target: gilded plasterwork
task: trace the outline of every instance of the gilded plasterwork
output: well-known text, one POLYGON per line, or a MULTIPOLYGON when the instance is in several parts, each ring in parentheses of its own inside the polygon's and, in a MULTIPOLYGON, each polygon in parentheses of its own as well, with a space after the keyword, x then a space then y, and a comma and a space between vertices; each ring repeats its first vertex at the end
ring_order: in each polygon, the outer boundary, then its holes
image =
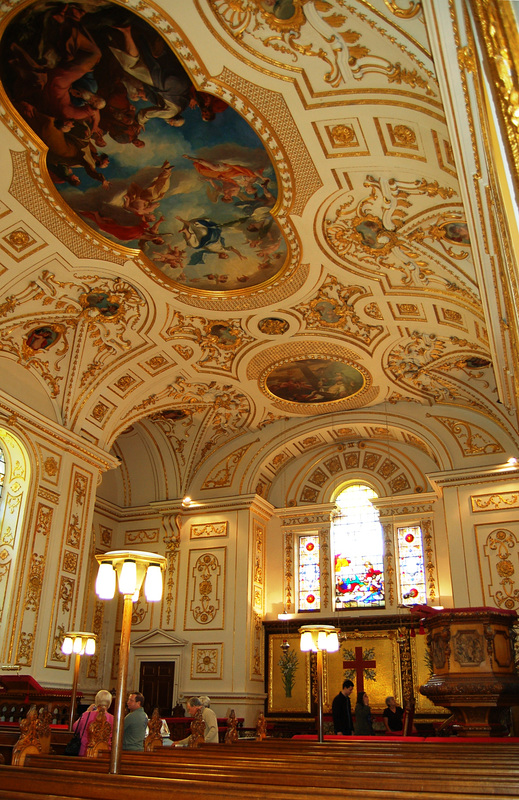
POLYGON ((61 632, 71 630, 74 623, 76 607, 78 602, 77 591, 77 581, 71 578, 66 566, 70 564, 71 554, 75 554, 78 559, 78 567, 80 571, 81 557, 84 549, 87 532, 86 528, 91 500, 92 475, 74 465, 71 472, 68 484, 67 503, 63 533, 63 544, 68 546, 62 549, 60 556, 60 568, 57 573, 54 594, 54 606, 45 662, 47 666, 59 664, 61 669, 64 659, 60 647, 61 632))
POLYGON ((202 627, 210 630, 223 629, 224 625, 226 569, 226 548, 216 548, 211 551, 192 550, 189 552, 188 579, 186 586, 186 607, 184 625, 184 630, 198 630, 202 627))
POLYGON ((517 529, 513 530, 509 528, 495 528, 486 537, 483 547, 483 552, 487 560, 491 578, 490 586, 485 587, 489 597, 498 608, 509 610, 516 610, 519 606, 519 588, 517 584, 517 576, 519 572, 519 538, 517 529))
POLYGON ((486 431, 479 427, 460 420, 438 416, 437 419, 455 438, 457 443, 465 456, 476 456, 482 453, 487 454, 495 454, 504 452, 503 448, 499 442, 486 431))
POLYGON ((196 524, 190 525, 190 539, 204 538, 228 536, 228 521, 217 522, 196 524))
POLYGON ((151 528, 149 529, 126 530, 125 535, 125 544, 145 544, 154 543, 159 541, 159 528, 151 528))
POLYGON ((251 446, 252 443, 243 446, 233 452, 215 466, 205 479, 202 488, 206 489, 219 488, 223 488, 231 486, 237 470, 243 458, 251 446))
POLYGON ((253 578, 251 587, 252 627, 250 641, 250 674, 252 680, 263 680, 264 671, 263 664, 264 633, 262 624, 265 608, 265 599, 266 539, 266 530, 265 525, 254 518, 252 524, 253 550, 253 578))
POLYGON ((167 564, 165 579, 164 599, 162 603, 162 614, 161 623, 165 630, 174 630, 176 626, 176 613, 178 586, 178 570, 180 554, 181 526, 181 518, 179 514, 165 514, 162 521, 164 533, 163 540, 166 548, 165 553, 167 564))
POLYGON ((253 49, 265 59, 293 69, 295 65, 314 79, 313 90, 316 94, 325 90, 343 90, 353 82, 360 82, 374 73, 383 77, 385 86, 390 90, 392 85, 409 87, 426 97, 436 97, 437 91, 433 76, 410 50, 401 45, 400 51, 394 48, 395 61, 375 54, 378 35, 387 36, 384 51, 390 51, 391 34, 370 14, 366 14, 365 4, 360 8, 330 3, 294 3, 294 14, 284 21, 253 0, 240 0, 236 3, 225 0, 211 0, 231 35, 238 36, 248 48, 253 49), (321 70, 312 69, 306 62, 316 58, 321 60, 321 70), (263 44, 263 50, 255 40, 263 44))
POLYGON ((193 643, 191 655, 191 679, 196 680, 202 680, 206 679, 221 680, 223 667, 223 643, 193 643))
POLYGON ((473 512, 477 512, 492 511, 517 508, 519 507, 519 492, 508 492, 504 491, 499 493, 476 495, 471 496, 471 507, 473 512))
POLYGON ((20 617, 20 623, 23 630, 19 637, 16 647, 16 662, 30 666, 32 662, 32 651, 39 615, 41 610, 40 601, 42 587, 47 565, 47 557, 54 509, 40 502, 37 507, 36 518, 32 537, 31 558, 26 571, 25 584, 23 600, 23 613, 20 617))

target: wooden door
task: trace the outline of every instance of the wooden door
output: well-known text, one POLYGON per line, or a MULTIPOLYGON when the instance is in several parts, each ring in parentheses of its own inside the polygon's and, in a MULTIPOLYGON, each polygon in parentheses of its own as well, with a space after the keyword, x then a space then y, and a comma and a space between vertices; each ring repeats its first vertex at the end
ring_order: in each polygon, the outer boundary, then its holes
POLYGON ((161 717, 171 715, 174 684, 174 674, 175 666, 174 662, 168 661, 151 661, 149 662, 141 662, 140 669, 139 691, 143 694, 145 699, 144 707, 149 717, 153 712, 154 708, 158 707, 161 717))

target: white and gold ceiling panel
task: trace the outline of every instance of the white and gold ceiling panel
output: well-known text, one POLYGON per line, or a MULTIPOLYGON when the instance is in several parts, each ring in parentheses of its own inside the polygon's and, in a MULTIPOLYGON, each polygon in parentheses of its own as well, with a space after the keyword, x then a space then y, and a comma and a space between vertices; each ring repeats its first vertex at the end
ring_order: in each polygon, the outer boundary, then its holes
POLYGON ((509 318, 515 319, 514 283, 508 276, 506 257, 514 256, 492 170, 478 186, 489 143, 476 90, 476 59, 460 47, 466 43, 454 21, 463 18, 463 2, 400 0, 201 0, 88 4, 76 16, 66 4, 10 2, 0 9, 1 127, 4 158, 0 179, 0 367, 11 395, 33 399, 41 412, 102 447, 114 447, 125 465, 117 495, 125 502, 144 502, 146 491, 136 486, 140 458, 155 452, 162 489, 172 498, 191 485, 228 493, 260 489, 265 497, 282 497, 278 482, 289 474, 295 503, 316 502, 331 480, 355 460, 376 478, 391 429, 391 445, 402 450, 392 492, 427 491, 425 472, 462 464, 466 456, 494 461, 519 440, 513 394, 514 374, 509 318), (56 130, 69 147, 70 124, 54 126, 57 99, 49 100, 56 77, 84 71, 86 52, 93 63, 91 88, 69 83, 66 108, 82 131, 83 161, 56 157, 56 130), (147 64, 148 47, 163 74, 129 74, 128 58, 147 64), (161 81, 179 80, 178 110, 161 81), (9 27, 23 9, 26 28, 9 27), (76 51, 68 34, 79 34, 84 49, 76 51), (110 46, 122 52, 117 66, 110 58, 110 46), (92 93, 105 103, 94 109, 92 93), (362 442, 372 441, 369 459, 362 442))

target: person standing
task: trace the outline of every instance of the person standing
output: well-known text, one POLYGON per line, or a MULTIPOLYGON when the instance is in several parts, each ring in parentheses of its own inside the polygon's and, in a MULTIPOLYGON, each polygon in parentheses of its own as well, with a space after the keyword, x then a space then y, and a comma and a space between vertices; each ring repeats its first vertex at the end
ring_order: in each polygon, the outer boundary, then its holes
POLYGON ((125 751, 144 751, 144 741, 148 724, 148 718, 143 708, 144 698, 142 694, 138 692, 133 692, 128 695, 127 705, 129 712, 124 719, 124 725, 122 749, 125 751))
MULTIPOLYGON (((202 709, 202 717, 205 723, 204 736, 204 743, 217 744, 219 743, 217 718, 213 710, 204 706, 199 697, 192 697, 187 700, 186 708, 189 716, 194 717, 199 709, 202 709)), ((175 747, 184 747, 188 745, 190 736, 185 738, 174 743, 175 747)))
POLYGON ((367 735, 369 736, 374 735, 371 710, 369 704, 369 698, 366 692, 358 692, 357 702, 355 708, 355 716, 354 731, 355 735, 367 735))
MULTIPOLYGON (((85 756, 89 740, 89 734, 88 729, 90 724, 96 720, 99 709, 103 707, 106 712, 106 719, 112 729, 113 727, 113 715, 107 711, 111 704, 113 699, 111 693, 106 690, 99 690, 95 697, 94 703, 90 705, 84 713, 77 719, 73 725, 73 729, 75 732, 79 731, 81 738, 81 744, 78 756, 85 756)), ((111 744, 111 737, 108 744, 111 744)))
POLYGON ((346 679, 343 683, 341 690, 332 702, 332 712, 334 727, 334 733, 340 735, 351 735, 353 731, 350 696, 354 687, 352 680, 346 679))

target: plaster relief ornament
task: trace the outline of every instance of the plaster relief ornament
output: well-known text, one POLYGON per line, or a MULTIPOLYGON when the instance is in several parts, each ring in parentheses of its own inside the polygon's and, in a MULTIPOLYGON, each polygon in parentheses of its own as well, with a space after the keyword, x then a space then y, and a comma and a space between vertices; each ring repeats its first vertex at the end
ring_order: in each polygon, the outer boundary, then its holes
MULTIPOLYGON (((388 84, 405 85, 429 98, 437 97, 436 78, 420 59, 418 52, 411 47, 395 46, 395 32, 380 23, 380 15, 366 4, 352 0, 348 4, 321 0, 212 0, 212 5, 231 35, 240 39, 257 54, 281 64, 304 70, 306 59, 320 59, 323 66, 321 81, 315 81, 312 87, 314 91, 351 87, 373 74, 385 76, 388 84), (384 39, 384 51, 389 53, 389 58, 381 57, 381 38, 384 39), (258 40, 265 48, 264 54, 258 47, 258 40)), ((308 81, 311 73, 316 71, 308 70, 308 81)))
MULTIPOLYGON (((170 46, 152 25, 125 7, 108 2, 56 2, 41 0, 26 6, 13 17, 3 33, 0 48, 0 73, 2 84, 17 114, 47 147, 46 168, 62 201, 99 235, 129 248, 140 248, 161 275, 188 289, 222 293, 257 286, 276 276, 284 268, 289 251, 283 234, 271 211, 277 202, 277 175, 261 140, 247 121, 222 98, 197 87, 170 46)), ((107 318, 111 316, 108 297, 92 301, 107 318)), ((187 47, 177 39, 186 62, 195 63, 187 47)), ((212 84, 211 88, 222 95, 225 90, 212 84)))

